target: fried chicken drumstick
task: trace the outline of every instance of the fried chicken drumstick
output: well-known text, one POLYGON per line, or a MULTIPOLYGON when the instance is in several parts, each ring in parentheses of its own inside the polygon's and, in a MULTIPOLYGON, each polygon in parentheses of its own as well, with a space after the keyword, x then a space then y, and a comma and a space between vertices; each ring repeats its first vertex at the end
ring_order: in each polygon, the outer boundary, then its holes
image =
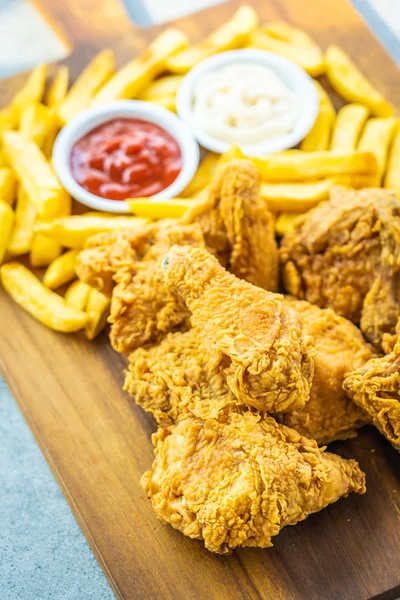
MULTIPOLYGON (((357 366, 362 366, 373 355, 356 326, 336 315, 331 309, 320 309, 303 301, 295 301, 290 303, 301 316, 306 333, 313 336, 315 346, 314 365, 314 376, 310 391, 310 396, 304 407, 287 413, 275 414, 276 419, 294 429, 302 435, 315 440, 321 446, 336 440, 354 437, 356 429, 370 422, 370 418, 364 410, 352 402, 342 388, 344 376, 357 366)), ((138 349, 131 354, 124 389, 131 393, 139 405, 153 414, 159 425, 167 427, 175 423, 185 410, 200 418, 215 417, 228 406, 238 412, 247 412, 247 406, 230 391, 222 373, 211 374, 205 365, 204 352, 199 348, 197 331, 192 329, 188 332, 170 334, 157 345, 147 348, 138 349)))
POLYGON ((400 269, 400 204, 394 192, 381 189, 350 190, 336 187, 331 193, 330 200, 309 211, 297 224, 294 232, 283 237, 280 252, 285 290, 299 298, 304 299, 323 308, 331 307, 339 314, 358 324, 369 341, 380 351, 385 334, 393 334, 400 311, 400 289, 398 280, 400 269))
POLYGON ((354 460, 345 460, 340 457, 320 450, 315 442, 303 437, 292 429, 279 424, 271 417, 260 418, 252 413, 237 414, 228 412, 220 414, 219 418, 199 419, 189 414, 171 428, 159 430, 153 437, 156 457, 151 471, 144 473, 141 482, 151 501, 157 517, 190 537, 203 540, 207 549, 225 555, 238 546, 256 546, 264 548, 272 545, 271 539, 286 525, 292 525, 352 492, 365 493, 365 477, 354 460))
POLYGON ((191 323, 196 332, 198 342, 206 357, 206 365, 211 373, 223 373, 228 386, 237 399, 249 406, 272 412, 285 412, 304 405, 308 399, 313 371, 312 353, 308 338, 302 335, 301 323, 295 311, 283 301, 283 296, 258 288, 226 271, 216 258, 203 249, 174 245, 163 260, 164 281, 169 290, 186 304, 191 314, 191 323))
POLYGON ((147 342, 159 339, 168 332, 184 323, 188 315, 182 304, 168 291, 159 275, 159 258, 174 244, 207 247, 232 272, 256 285, 275 291, 278 285, 278 261, 272 219, 259 195, 259 174, 249 161, 234 161, 225 167, 211 189, 208 199, 199 203, 193 202, 193 207, 181 221, 161 221, 148 226, 139 231, 127 231, 102 234, 91 239, 78 258, 77 273, 80 279, 106 294, 112 294, 111 313, 111 343, 118 352, 126 352, 147 342))

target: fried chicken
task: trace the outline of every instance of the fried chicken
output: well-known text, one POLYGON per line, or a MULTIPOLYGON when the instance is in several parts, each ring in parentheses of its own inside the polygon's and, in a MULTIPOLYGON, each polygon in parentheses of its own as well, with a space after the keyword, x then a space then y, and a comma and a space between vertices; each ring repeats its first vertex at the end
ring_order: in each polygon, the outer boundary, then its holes
POLYGON ((353 491, 359 493, 365 493, 365 477, 354 460, 348 460, 319 450, 315 442, 307 439, 291 429, 279 424, 271 417, 260 418, 252 413, 238 414, 228 412, 220 414, 219 418, 199 419, 189 414, 170 429, 160 429, 153 437, 156 457, 151 471, 144 473, 141 482, 151 501, 157 517, 190 537, 203 540, 207 549, 225 555, 240 546, 256 546, 264 548, 272 545, 271 537, 277 535, 284 526, 295 524, 353 491))
POLYGON ((101 234, 90 239, 87 248, 81 252, 78 259, 77 272, 80 279, 104 293, 112 292, 111 311, 109 321, 112 325, 110 336, 113 347, 120 352, 126 352, 158 338, 167 332, 181 325, 188 317, 188 310, 167 290, 160 277, 159 261, 172 244, 184 244, 205 247, 204 238, 199 224, 182 224, 177 226, 176 221, 163 221, 162 227, 156 223, 147 226, 140 230, 114 232, 107 234, 101 234))
POLYGON ((228 387, 222 373, 212 374, 207 370, 202 352, 198 347, 196 331, 192 329, 183 333, 170 333, 160 343, 149 348, 140 348, 131 353, 125 379, 124 389, 130 393, 138 404, 147 411, 152 413, 158 424, 167 427, 176 423, 180 415, 187 411, 201 418, 215 417, 227 406, 242 408, 228 387))
MULTIPOLYGON (((309 398, 304 407, 287 413, 275 415, 276 419, 308 437, 317 441, 318 445, 325 445, 335 440, 353 437, 356 429, 370 422, 369 416, 349 398, 342 388, 343 379, 347 373, 363 364, 372 357, 372 353, 358 329, 348 321, 338 316, 330 309, 321 309, 303 301, 290 301, 291 305, 301 315, 304 335, 312 335, 315 344, 314 375, 309 398)), ((139 405, 153 414, 159 425, 167 427, 175 423, 186 410, 200 418, 215 417, 227 406, 237 412, 247 412, 247 406, 232 394, 222 373, 211 374, 205 365, 204 354, 198 344, 196 329, 187 332, 170 334, 158 345, 149 348, 136 350, 130 355, 129 368, 126 374, 124 389, 131 393, 139 405)))
POLYGON ((172 293, 183 300, 191 313, 191 321, 199 345, 205 356, 206 365, 211 374, 223 374, 231 391, 243 404, 271 412, 285 412, 304 406, 309 397, 313 371, 312 352, 309 339, 303 335, 300 321, 295 311, 283 301, 283 296, 258 288, 226 271, 217 260, 204 249, 181 246, 174 246, 163 261, 164 281, 172 293))
POLYGON ((182 305, 165 287, 159 277, 158 260, 173 244, 207 247, 231 271, 257 285, 276 291, 278 284, 278 261, 272 219, 259 195, 259 174, 249 161, 234 161, 223 169, 220 176, 211 189, 209 197, 205 202, 195 203, 182 221, 161 221, 145 227, 141 230, 116 232, 96 236, 89 241, 87 247, 78 257, 77 272, 79 278, 104 293, 112 295, 111 312, 110 316, 112 345, 118 352, 126 352, 147 342, 161 339, 165 333, 185 323, 187 314, 182 305))
POLYGON ((285 288, 288 292, 323 308, 328 307, 357 324, 361 323, 361 327, 367 338, 377 349, 381 349, 383 336, 387 333, 393 333, 399 313, 399 295, 398 286, 400 230, 400 205, 393 191, 379 189, 365 189, 357 191, 336 187, 331 193, 330 200, 314 208, 298 222, 294 232, 283 238, 280 253, 285 288))
POLYGON ((350 438, 356 435, 356 430, 369 422, 369 417, 362 409, 352 402, 342 387, 343 380, 349 372, 365 364, 373 355, 370 347, 365 342, 359 329, 349 321, 339 316, 331 309, 321 309, 304 301, 288 300, 290 304, 302 318, 303 334, 312 337, 315 350, 314 363, 314 375, 309 399, 304 407, 276 417, 279 421, 293 428, 301 434, 316 440, 319 445, 327 444, 335 440, 350 438))
POLYGON ((259 193, 260 183, 259 173, 249 161, 235 160, 226 166, 212 188, 206 201, 194 205, 183 218, 183 223, 199 223, 201 227, 207 247, 213 251, 225 268, 237 276, 259 287, 272 291, 278 291, 278 253, 275 238, 273 219, 259 193))
POLYGON ((344 388, 351 398, 370 415, 374 424, 396 449, 400 451, 400 341, 398 340, 388 355, 370 360, 362 367, 350 373, 344 381, 344 388))

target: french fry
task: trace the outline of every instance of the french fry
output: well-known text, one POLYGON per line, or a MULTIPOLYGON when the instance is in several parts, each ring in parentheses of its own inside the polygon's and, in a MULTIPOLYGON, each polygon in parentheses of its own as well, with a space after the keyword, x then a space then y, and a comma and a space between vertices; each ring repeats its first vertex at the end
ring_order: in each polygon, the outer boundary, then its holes
MULTIPOLYGON (((54 238, 43 233, 36 233, 33 237, 30 252, 30 264, 34 267, 46 267, 58 258, 62 253, 62 245, 54 238)), ((71 198, 67 192, 63 190, 62 200, 60 206, 57 217, 63 217, 71 214, 71 207, 72 205, 71 198)), ((36 225, 37 223, 41 220, 36 220, 36 225)))
POLYGON ((0 264, 3 262, 7 249, 12 232, 13 225, 14 221, 14 212, 10 205, 4 201, 0 200, 0 264))
POLYGON ((3 150, 7 159, 15 172, 19 180, 30 196, 36 207, 38 215, 42 219, 51 218, 57 215, 63 202, 64 191, 47 160, 37 144, 20 133, 9 131, 3 133, 3 150))
POLYGON ((17 256, 22 255, 30 251, 33 237, 33 228, 36 217, 36 209, 32 200, 24 188, 20 185, 18 189, 14 225, 10 240, 8 246, 8 252, 13 256, 17 256))
POLYGON ((3 265, 0 269, 0 276, 3 286, 17 304, 27 312, 34 318, 53 330, 64 332, 72 332, 77 331, 85 327, 88 321, 88 315, 69 306, 63 298, 43 285, 36 276, 20 263, 13 262, 3 265))
POLYGON ((335 120, 336 113, 332 103, 328 95, 322 86, 317 82, 315 82, 319 98, 320 104, 318 115, 314 124, 310 131, 302 141, 300 146, 301 150, 309 152, 311 151, 326 150, 328 149, 333 125, 335 120))
POLYGON ((374 118, 368 120, 363 131, 357 148, 362 151, 370 151, 375 154, 378 164, 378 168, 379 170, 377 184, 379 185, 382 177, 386 169, 386 164, 390 145, 398 122, 395 117, 391 117, 387 118, 374 118))
POLYGON ((190 47, 169 58, 166 62, 166 68, 173 73, 185 73, 198 63, 209 56, 221 52, 241 47, 248 41, 250 34, 257 28, 259 21, 258 16, 254 9, 247 5, 243 5, 237 11, 225 24, 218 28, 202 42, 196 45, 190 47))
POLYGON ((368 80, 358 69, 346 54, 337 45, 330 45, 326 51, 327 75, 330 82, 335 91, 347 101, 359 103, 366 105, 370 110, 373 116, 389 117, 393 115, 393 108, 384 97, 368 80))
POLYGON ((110 310, 111 299, 95 289, 91 289, 87 301, 86 310, 88 317, 88 321, 85 328, 85 332, 89 340, 94 339, 102 330, 105 327, 110 310))
POLYGON ((22 134, 33 140, 44 153, 47 157, 49 155, 48 150, 45 152, 45 145, 48 149, 49 145, 48 141, 50 137, 50 147, 51 149, 57 132, 57 122, 55 113, 46 106, 39 103, 30 103, 21 111, 20 126, 20 130, 22 134))
POLYGON ((389 188, 395 190, 400 201, 400 126, 397 127, 389 152, 388 164, 383 184, 385 188, 389 188))
POLYGON ((351 175, 341 175, 334 178, 335 185, 339 185, 356 189, 360 189, 366 187, 377 187, 377 173, 369 175, 362 174, 360 175, 355 174, 351 175))
POLYGON ((353 103, 344 106, 339 110, 333 130, 331 144, 330 146, 331 150, 350 151, 356 148, 362 130, 368 118, 370 112, 368 108, 361 104, 353 103))
POLYGON ((377 171, 377 163, 375 155, 370 152, 362 152, 358 151, 346 152, 322 151, 318 152, 301 152, 273 154, 262 157, 253 157, 252 162, 259 170, 263 179, 267 181, 304 181, 322 178, 356 174, 375 175, 377 171))
POLYGON ((98 106, 116 100, 132 98, 136 96, 157 76, 165 69, 165 62, 172 55, 188 45, 187 37, 180 31, 176 29, 167 29, 155 39, 143 53, 129 62, 116 73, 100 90, 93 100, 93 106, 98 106))
POLYGON ((117 230, 128 229, 138 229, 149 223, 146 219, 130 216, 98 216, 75 215, 71 216, 63 217, 49 221, 36 223, 34 231, 44 233, 56 240, 63 246, 67 248, 80 249, 88 238, 98 233, 117 230))
POLYGON ((219 155, 209 152, 200 164, 192 180, 186 187, 182 193, 182 197, 191 197, 211 183, 212 180, 217 170, 220 158, 219 155))
POLYGON ((326 68, 323 54, 320 48, 313 38, 304 31, 293 26, 286 22, 278 21, 268 23, 261 28, 263 32, 271 37, 281 41, 304 52, 304 60, 311 74, 315 77, 324 73, 326 68))
POLYGON ((145 88, 139 96, 139 99, 146 101, 155 101, 156 99, 161 97, 176 96, 178 90, 180 86, 184 76, 176 75, 168 75, 160 78, 152 82, 149 86, 145 88))
POLYGON ((29 259, 31 265, 36 268, 48 266, 60 256, 62 252, 62 246, 55 240, 47 235, 39 234, 35 234, 32 240, 29 259))
POLYGON ((308 183, 278 183, 274 184, 262 183, 260 189, 261 196, 266 202, 269 210, 273 212, 298 213, 305 212, 317 205, 319 202, 328 198, 330 189, 335 181, 329 179, 320 181, 308 183))
POLYGON ((183 198, 174 198, 166 200, 151 200, 148 198, 135 198, 133 199, 127 199, 131 212, 140 217, 144 217, 152 220, 168 218, 181 218, 186 212, 194 203, 193 199, 183 198))
POLYGON ((281 213, 278 217, 275 223, 275 230, 278 236, 282 237, 287 234, 293 232, 296 224, 299 218, 302 217, 302 213, 281 213))
POLYGON ((217 173, 227 164, 234 160, 241 159, 245 159, 246 157, 241 150, 239 146, 232 145, 226 152, 220 155, 217 166, 217 173))
POLYGON ((32 70, 28 76, 23 87, 21 89, 14 97, 12 101, 12 107, 16 108, 19 111, 28 104, 40 102, 43 97, 47 73, 47 65, 41 64, 32 70))
POLYGON ((177 112, 176 107, 176 96, 170 95, 172 96, 159 97, 155 98, 149 102, 151 102, 166 109, 176 113, 177 112))
POLYGON ((317 44, 309 34, 285 21, 276 21, 272 22, 269 22, 262 26, 261 30, 275 38, 280 39, 294 46, 302 48, 318 48, 321 54, 321 59, 323 59, 322 52, 317 44))
POLYGON ((16 178, 13 171, 5 166, 4 168, 0 168, 0 200, 1 200, 7 203, 11 206, 13 205, 16 197, 16 178))
POLYGON ((47 135, 44 142, 42 150, 46 158, 49 160, 51 159, 54 143, 56 138, 59 131, 59 122, 57 114, 54 109, 50 109, 47 135))
POLYGON ((57 112, 61 123, 65 124, 80 112, 88 108, 98 92, 103 86, 107 87, 107 83, 114 74, 115 64, 115 60, 114 53, 110 50, 103 50, 93 58, 93 59, 82 72, 76 80, 63 100, 58 107, 57 112))
POLYGON ((283 35, 283 31, 279 36, 276 30, 272 31, 268 25, 261 30, 254 31, 251 35, 249 45, 251 47, 269 51, 285 57, 294 62, 304 69, 307 73, 314 77, 322 75, 326 71, 326 66, 322 52, 318 46, 306 33, 285 24, 284 25, 297 33, 283 35))
POLYGON ((51 289, 55 289, 73 280, 76 276, 76 262, 78 251, 76 250, 69 250, 54 260, 47 268, 43 278, 43 284, 51 289))
POLYGON ((47 106, 51 109, 57 109, 64 100, 66 96, 68 91, 69 75, 69 70, 67 66, 63 65, 59 67, 46 96, 46 102, 47 106))
POLYGON ((13 130, 17 128, 19 124, 19 112, 18 108, 13 106, 9 106, 4 109, 0 110, 0 133, 9 130, 13 130))
POLYGON ((246 158, 246 157, 238 146, 232 145, 227 151, 219 156, 212 153, 207 154, 203 161, 201 163, 194 177, 182 193, 183 198, 184 197, 195 199, 205 199, 208 194, 209 188, 212 182, 218 175, 223 166, 233 160, 246 158))
POLYGON ((90 292, 92 288, 85 283, 79 280, 75 280, 68 288, 64 296, 64 298, 68 305, 76 309, 85 312, 90 292))

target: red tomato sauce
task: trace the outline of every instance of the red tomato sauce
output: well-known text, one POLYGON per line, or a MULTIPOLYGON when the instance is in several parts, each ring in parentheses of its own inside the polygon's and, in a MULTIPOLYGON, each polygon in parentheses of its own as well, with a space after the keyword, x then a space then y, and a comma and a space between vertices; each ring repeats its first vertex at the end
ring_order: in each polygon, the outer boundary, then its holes
POLYGON ((156 124, 138 119, 117 118, 105 123, 92 130, 73 145, 71 153, 70 162, 73 177, 86 190, 105 199, 122 200, 132 197, 147 197, 162 191, 175 181, 182 168, 182 157, 179 145, 171 135, 156 124))

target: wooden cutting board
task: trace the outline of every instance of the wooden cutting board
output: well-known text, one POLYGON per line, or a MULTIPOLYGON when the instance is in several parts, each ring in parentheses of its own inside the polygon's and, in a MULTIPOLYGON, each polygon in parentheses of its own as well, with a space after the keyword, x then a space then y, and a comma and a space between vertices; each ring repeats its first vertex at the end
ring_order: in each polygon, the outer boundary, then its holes
MULTIPOLYGON (((150 436, 155 429, 154 422, 121 391, 125 359, 112 350, 105 335, 91 344, 79 335, 61 335, 48 330, 33 320, 0 291, 0 367, 74 513, 117 596, 126 599, 251 599, 364 600, 400 585, 400 457, 373 428, 364 428, 356 440, 334 445, 333 449, 346 457, 355 457, 367 474, 368 493, 363 496, 352 495, 296 526, 284 529, 271 549, 242 549, 227 557, 220 557, 207 552, 199 541, 193 541, 156 520, 150 504, 139 485, 141 474, 152 466, 153 454, 150 436)), ((347 0, 251 0, 262 19, 286 19, 310 32, 323 47, 333 42, 342 46, 399 109, 400 105, 400 84, 399 71, 347 0)), ((74 77, 99 48, 109 47, 115 50, 121 63, 135 55, 161 28, 140 31, 131 24, 118 0, 37 0, 37 4, 71 44, 72 53, 67 61, 74 77)), ((176 22, 195 42, 229 17, 240 3, 233 1, 176 22)), ((4 105, 23 81, 24 75, 0 83, 0 104, 4 105)), ((385 595, 389 600, 400 595, 399 589, 385 595)))

